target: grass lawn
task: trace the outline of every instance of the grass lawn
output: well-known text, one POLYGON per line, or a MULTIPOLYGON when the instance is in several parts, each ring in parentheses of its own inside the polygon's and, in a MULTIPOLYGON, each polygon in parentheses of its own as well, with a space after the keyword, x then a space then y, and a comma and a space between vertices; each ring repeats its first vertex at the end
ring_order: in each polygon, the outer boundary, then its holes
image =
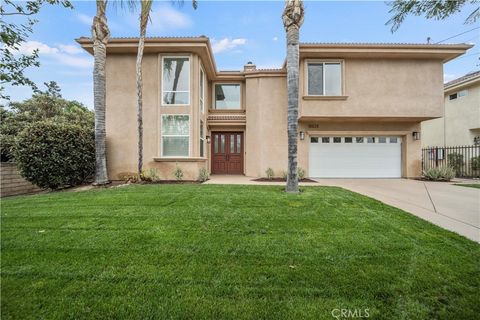
POLYGON ((458 186, 468 187, 480 189, 480 183, 476 183, 478 184, 455 184, 458 186))
POLYGON ((63 192, 2 200, 1 225, 1 319, 8 319, 257 319, 332 319, 332 309, 367 310, 370 318, 401 319, 476 319, 480 313, 480 245, 377 201, 340 188, 326 187, 306 187, 300 195, 284 194, 279 186, 149 185, 78 192, 63 192))

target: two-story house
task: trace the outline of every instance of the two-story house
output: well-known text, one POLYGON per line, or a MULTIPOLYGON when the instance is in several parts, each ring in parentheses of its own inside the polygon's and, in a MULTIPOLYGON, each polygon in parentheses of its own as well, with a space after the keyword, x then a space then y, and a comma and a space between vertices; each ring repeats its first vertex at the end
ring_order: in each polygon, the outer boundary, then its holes
POLYGON ((480 145, 480 71, 475 71, 448 82, 444 86, 444 103, 442 106, 444 109, 444 117, 422 122, 422 145, 425 147, 432 147, 480 145))
MULTIPOLYGON (((421 121, 443 116, 443 63, 464 53, 470 45, 301 43, 300 48, 300 79, 298 157, 299 165, 311 177, 415 177, 421 175, 421 143, 419 137, 421 121)), ((185 172, 185 179, 195 179, 200 168, 205 167, 213 174, 242 174, 254 177, 263 176, 267 168, 272 168, 279 177, 287 168, 287 95, 286 68, 265 70, 256 68, 252 62, 247 63, 242 71, 217 71, 209 39, 203 36, 188 38, 150 38, 146 40, 143 64, 144 134, 144 168, 158 168, 164 178, 171 179, 176 164, 185 172)), ((107 48, 107 91, 106 114, 108 171, 111 179, 118 179, 118 173, 137 171, 137 137, 135 67, 138 38, 114 38, 109 41, 107 48)), ((92 54, 92 41, 88 38, 79 38, 78 43, 92 54)))

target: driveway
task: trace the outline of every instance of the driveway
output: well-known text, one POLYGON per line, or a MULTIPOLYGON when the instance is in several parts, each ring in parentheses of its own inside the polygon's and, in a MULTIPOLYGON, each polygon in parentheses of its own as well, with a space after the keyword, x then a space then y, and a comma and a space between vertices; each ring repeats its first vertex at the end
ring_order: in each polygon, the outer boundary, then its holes
POLYGON ((458 233, 476 242, 480 242, 480 189, 458 186, 449 183, 431 182, 403 179, 317 179, 320 185, 335 186, 340 187, 374 198, 385 203, 404 210, 441 227, 458 233))

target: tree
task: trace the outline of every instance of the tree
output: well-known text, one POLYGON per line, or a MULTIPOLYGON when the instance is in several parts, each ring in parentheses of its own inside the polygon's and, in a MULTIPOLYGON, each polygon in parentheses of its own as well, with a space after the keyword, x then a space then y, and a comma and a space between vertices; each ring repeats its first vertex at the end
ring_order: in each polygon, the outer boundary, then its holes
POLYGON ((142 173, 143 167, 143 104, 142 91, 143 87, 142 76, 142 65, 144 46, 147 26, 152 5, 153 0, 141 0, 140 27, 140 34, 137 54, 136 67, 136 80, 137 102, 137 114, 138 136, 138 171, 139 177, 142 173))
POLYGON ((97 10, 96 15, 93 19, 92 28, 92 33, 94 57, 93 83, 94 91, 95 128, 95 157, 96 161, 95 172, 95 185, 104 185, 109 183, 107 171, 106 158, 106 127, 105 123, 106 111, 106 76, 105 72, 106 64, 106 46, 108 42, 110 34, 107 23, 106 12, 107 0, 96 0, 96 6, 97 10))
MULTIPOLYGON (((422 16, 423 15, 428 19, 443 20, 451 15, 461 11, 462 7, 469 3, 474 5, 480 1, 476 0, 457 0, 453 1, 449 0, 395 0, 389 4, 391 8, 388 12, 393 14, 393 16, 385 25, 392 25, 391 30, 393 33, 398 29, 408 15, 422 16)), ((466 24, 470 24, 476 22, 480 17, 480 6, 477 6, 470 14, 465 21, 466 24)))
POLYGON ((299 193, 297 169, 297 142, 298 120, 298 102, 299 80, 299 31, 304 19, 304 8, 302 0, 286 0, 284 11, 282 17, 283 23, 286 31, 287 45, 287 79, 288 101, 288 168, 286 188, 286 192, 295 193, 299 193))
POLYGON ((0 35, 2 44, 0 47, 0 98, 5 99, 9 99, 8 95, 4 93, 4 85, 9 84, 13 86, 28 85, 36 92, 37 88, 36 84, 26 76, 24 72, 26 68, 33 66, 39 67, 40 63, 38 60, 38 48, 29 54, 20 53, 21 45, 26 42, 28 37, 33 31, 33 27, 38 21, 32 18, 39 12, 43 4, 52 4, 50 5, 60 4, 66 8, 73 8, 72 4, 67 0, 34 0, 23 2, 8 0, 4 0, 0 8, 0 35), (8 20, 9 16, 16 19, 10 22, 8 20), (22 17, 24 22, 20 22, 22 17))

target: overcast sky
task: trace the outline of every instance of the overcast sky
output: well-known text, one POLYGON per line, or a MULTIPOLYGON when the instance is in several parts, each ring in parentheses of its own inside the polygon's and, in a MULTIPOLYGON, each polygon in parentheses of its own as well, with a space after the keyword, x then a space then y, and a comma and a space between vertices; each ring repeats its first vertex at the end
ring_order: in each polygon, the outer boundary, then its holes
MULTIPOLYGON (((211 39, 217 65, 220 70, 240 70, 247 61, 252 61, 260 68, 280 67, 285 57, 285 36, 281 18, 284 1, 200 1, 197 10, 193 10, 190 1, 185 0, 183 6, 172 5, 172 1, 158 1, 154 3, 151 22, 148 27, 148 36, 191 36, 206 35, 211 39)), ((443 21, 426 20, 421 17, 409 17, 396 33, 392 34, 385 22, 390 18, 389 7, 382 1, 307 1, 305 5, 306 15, 300 38, 302 42, 390 42, 426 43, 428 36, 434 43, 465 32, 444 43, 468 43, 477 44, 480 39, 480 29, 467 32, 480 25, 464 25, 464 20, 473 10, 472 6, 466 6, 463 11, 443 21)), ((38 84, 54 80, 58 82, 65 98, 79 101, 90 107, 94 106, 92 80, 93 58, 79 47, 73 39, 83 36, 90 36, 90 28, 95 9, 95 1, 74 1, 74 10, 66 9, 59 6, 45 6, 37 18, 39 22, 35 27, 33 34, 23 48, 22 52, 29 52, 35 48, 40 48, 41 68, 30 68, 27 73, 38 84)), ((138 36, 138 14, 119 7, 109 6, 108 11, 108 23, 113 37, 138 36)), ((444 79, 448 81, 472 71, 480 69, 479 46, 475 45, 467 54, 444 65, 444 79)), ((24 87, 7 87, 7 92, 14 100, 22 100, 31 97, 31 89, 24 87)))

